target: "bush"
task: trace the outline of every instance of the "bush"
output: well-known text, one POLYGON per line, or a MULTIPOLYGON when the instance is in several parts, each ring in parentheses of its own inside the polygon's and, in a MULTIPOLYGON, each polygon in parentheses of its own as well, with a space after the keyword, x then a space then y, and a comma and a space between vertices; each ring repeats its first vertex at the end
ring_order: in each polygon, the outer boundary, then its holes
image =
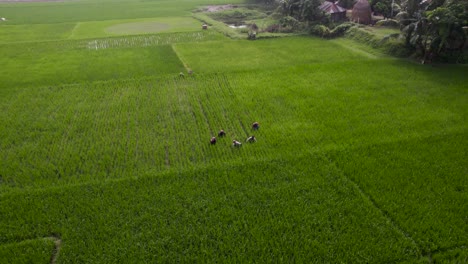
POLYGON ((382 39, 378 38, 373 34, 357 27, 352 27, 346 32, 345 36, 349 38, 353 39, 377 49, 387 54, 398 57, 406 57, 410 55, 411 51, 405 46, 404 42, 399 39, 398 36, 400 34, 392 34, 387 36, 382 39))
POLYGON ((331 37, 336 37, 344 35, 346 31, 348 31, 351 27, 355 26, 355 24, 348 22, 344 23, 343 23, 334 28, 330 33, 331 35, 331 37))
POLYGON ((371 33, 359 28, 360 27, 354 27, 352 28, 346 32, 346 36, 359 42, 366 44, 370 46, 375 47, 378 45, 379 39, 378 39, 371 33))
POLYGON ((283 26, 279 24, 274 24, 269 26, 263 30, 263 32, 276 33, 292 33, 303 27, 301 23, 299 23, 294 27, 289 25, 287 26, 283 26))
POLYGON ((412 51, 407 48, 403 41, 402 41, 397 38, 389 38, 389 39, 381 41, 381 42, 377 47, 387 54, 397 57, 409 57, 412 51))
POLYGON ((399 22, 395 20, 391 19, 387 19, 385 20, 381 20, 379 21, 374 25, 384 27, 399 28, 399 22))
POLYGON ((314 25, 310 30, 310 32, 311 34, 319 36, 323 38, 328 38, 330 35, 330 29, 327 27, 323 25, 314 25))
POLYGON ((281 18, 279 22, 280 22, 281 26, 285 28, 288 27, 292 28, 293 30, 298 28, 299 24, 299 21, 294 18, 290 16, 286 16, 282 18, 281 18))
POLYGON ((352 27, 356 25, 355 24, 347 22, 339 25, 332 30, 331 30, 327 27, 323 25, 316 25, 311 28, 310 31, 311 34, 319 36, 323 38, 331 38, 338 37, 344 35, 344 33, 352 27))

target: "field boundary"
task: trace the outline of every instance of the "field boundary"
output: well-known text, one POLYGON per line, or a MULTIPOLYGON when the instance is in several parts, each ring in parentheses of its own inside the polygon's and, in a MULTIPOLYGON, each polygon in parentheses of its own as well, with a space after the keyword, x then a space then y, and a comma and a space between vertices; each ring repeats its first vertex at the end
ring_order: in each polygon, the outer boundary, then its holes
POLYGON ((187 72, 191 72, 192 70, 186 62, 181 55, 177 50, 174 44, 172 44, 171 47, 174 52, 179 59, 183 65, 187 72))
POLYGON ((389 213, 380 207, 371 195, 367 193, 361 188, 359 184, 358 184, 349 177, 346 174, 343 170, 339 168, 333 160, 326 154, 324 154, 325 157, 329 162, 332 165, 339 171, 341 172, 342 176, 347 182, 356 189, 363 199, 369 202, 369 204, 373 206, 388 222, 392 228, 409 240, 418 251, 419 257, 424 257, 423 251, 418 243, 399 225, 397 223, 389 214, 389 213))
POLYGON ((61 238, 57 235, 51 235, 53 236, 47 237, 44 239, 49 239, 53 241, 54 243, 54 250, 53 250, 50 262, 51 264, 55 264, 57 261, 58 255, 59 255, 62 244, 62 242, 61 238))
MULTIPOLYGON (((466 245, 456 245, 448 247, 445 247, 434 250, 426 250, 422 249, 420 245, 416 242, 408 232, 398 224, 388 212, 380 207, 373 197, 367 193, 354 181, 345 174, 343 170, 339 168, 333 160, 331 160, 326 154, 324 155, 327 159, 336 169, 342 173, 342 177, 348 182, 359 192, 362 197, 370 203, 373 207, 379 211, 379 212, 397 232, 401 234, 413 244, 416 248, 418 250, 419 258, 428 260, 428 263, 434 263, 433 256, 439 254, 449 252, 460 249, 462 250, 466 250, 468 246, 466 245)), ((410 260, 408 259, 397 259, 390 262, 399 262, 403 260, 410 260)))
MULTIPOLYGON (((332 41, 336 44, 343 48, 348 50, 352 52, 366 57, 369 59, 375 59, 384 58, 384 57, 383 53, 381 56, 373 54, 357 47, 349 45, 344 45, 342 42, 338 41, 332 41)), ((353 39, 351 39, 343 38, 350 41, 355 42, 353 39)))
POLYGON ((63 243, 61 238, 60 235, 56 234, 52 234, 52 235, 44 237, 34 238, 30 238, 22 239, 17 241, 7 242, 0 243, 0 246, 9 245, 13 245, 24 242, 31 241, 37 241, 41 240, 46 241, 52 241, 54 245, 54 247, 51 253, 50 262, 48 263, 55 264, 57 263, 58 256, 60 252, 63 243))
POLYGON ((71 39, 69 40, 73 39, 74 35, 75 32, 78 27, 79 29, 79 27, 81 24, 81 22, 77 22, 73 28, 70 34, 67 39, 71 39))

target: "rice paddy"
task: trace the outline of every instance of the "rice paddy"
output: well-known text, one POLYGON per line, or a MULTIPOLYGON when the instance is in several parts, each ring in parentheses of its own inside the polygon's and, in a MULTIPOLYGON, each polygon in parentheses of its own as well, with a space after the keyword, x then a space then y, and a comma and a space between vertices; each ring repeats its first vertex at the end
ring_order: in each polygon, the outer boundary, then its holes
MULTIPOLYGON (((192 262, 423 263, 463 263, 468 261, 468 178, 467 131, 468 103, 466 67, 462 65, 421 65, 380 55, 351 40, 324 40, 305 36, 253 41, 230 39, 212 29, 202 30, 198 21, 194 29, 128 36, 124 29, 112 37, 91 32, 88 38, 66 39, 53 32, 54 26, 42 28, 54 41, 30 35, 28 42, 22 42, 29 33, 15 37, 12 33, 0 48, 0 230, 0 263, 101 263, 192 262), (212 145, 208 142, 222 128, 227 134, 212 145), (232 148, 232 140, 242 141, 242 147, 232 148), (258 139, 255 143, 244 142, 252 134, 258 139), (259 122, 260 129, 252 130, 252 122, 259 122)), ((178 3, 121 1, 10 4, 0 5, 0 15, 11 13, 10 17, 33 10, 50 14, 48 25, 64 26, 70 23, 95 23, 94 7, 110 6, 110 11, 102 17, 101 30, 110 25, 154 21, 141 8, 166 6, 171 12, 160 17, 176 17, 209 2, 201 0, 178 3), (117 8, 133 7, 126 16, 118 16, 117 8), (74 10, 78 13, 65 18, 57 10, 74 10), (79 13, 81 9, 92 10, 89 14, 79 13)), ((17 19, 15 27, 27 27, 31 21, 17 19)))

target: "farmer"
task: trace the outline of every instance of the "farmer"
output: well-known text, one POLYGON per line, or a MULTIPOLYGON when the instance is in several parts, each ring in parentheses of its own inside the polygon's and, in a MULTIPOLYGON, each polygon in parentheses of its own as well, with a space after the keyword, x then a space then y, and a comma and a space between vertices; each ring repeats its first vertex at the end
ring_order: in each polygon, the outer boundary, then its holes
POLYGON ((254 130, 258 130, 259 128, 259 123, 258 122, 254 122, 252 125, 252 129, 254 130))
POLYGON ((241 142, 234 140, 233 141, 233 147, 239 147, 243 144, 241 142))
POLYGON ((210 144, 212 144, 212 145, 216 144, 217 141, 215 137, 212 137, 210 140, 210 144))
POLYGON ((247 138, 246 141, 247 142, 252 143, 256 142, 256 140, 255 136, 251 135, 253 136, 247 138))
POLYGON ((219 137, 223 137, 227 135, 226 134, 224 130, 220 130, 218 134, 219 137))

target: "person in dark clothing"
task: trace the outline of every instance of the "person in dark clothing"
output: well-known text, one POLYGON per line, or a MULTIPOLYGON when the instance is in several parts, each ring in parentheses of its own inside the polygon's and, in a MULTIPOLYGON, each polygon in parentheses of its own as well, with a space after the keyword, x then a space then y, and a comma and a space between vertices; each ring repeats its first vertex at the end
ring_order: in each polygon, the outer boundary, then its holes
POLYGON ((210 140, 210 144, 212 144, 212 145, 216 144, 217 141, 215 137, 212 137, 210 140))
POLYGON ((254 130, 258 130, 259 128, 259 123, 258 122, 254 122, 252 125, 252 129, 254 130))
POLYGON ((219 137, 223 137, 227 135, 226 134, 224 130, 220 130, 218 134, 219 137))

